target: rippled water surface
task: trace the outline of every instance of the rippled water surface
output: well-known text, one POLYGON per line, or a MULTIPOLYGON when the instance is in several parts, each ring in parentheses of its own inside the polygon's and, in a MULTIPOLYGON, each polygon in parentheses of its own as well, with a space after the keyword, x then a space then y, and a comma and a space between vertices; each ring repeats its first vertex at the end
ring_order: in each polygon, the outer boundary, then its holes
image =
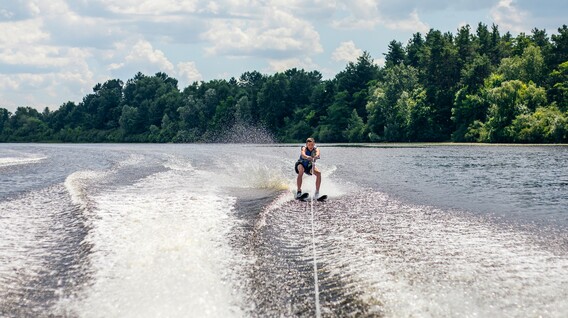
MULTIPOLYGON (((323 172, 322 192, 330 195, 327 202, 292 200, 296 180, 293 165, 299 154, 300 145, 58 145, 0 144, 0 317, 318 317, 372 316, 376 317, 567 317, 568 305, 568 148, 563 146, 488 146, 394 145, 371 147, 320 146, 323 158, 316 163, 323 172)), ((314 194, 314 178, 305 176, 303 190, 314 194)))

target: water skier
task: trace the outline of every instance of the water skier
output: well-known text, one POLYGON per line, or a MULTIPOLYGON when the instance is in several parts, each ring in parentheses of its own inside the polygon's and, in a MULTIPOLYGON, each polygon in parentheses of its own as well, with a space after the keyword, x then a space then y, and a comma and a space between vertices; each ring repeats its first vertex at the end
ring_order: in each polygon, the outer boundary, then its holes
POLYGON ((321 173, 317 167, 313 164, 315 160, 320 158, 320 153, 319 149, 315 145, 315 140, 312 138, 308 138, 306 141, 306 145, 301 147, 301 153, 299 158, 295 165, 295 170, 298 175, 297 178, 297 190, 296 199, 300 199, 303 198, 301 188, 303 179, 303 174, 314 175, 316 176, 316 186, 315 199, 319 199, 319 192, 321 181, 321 173))

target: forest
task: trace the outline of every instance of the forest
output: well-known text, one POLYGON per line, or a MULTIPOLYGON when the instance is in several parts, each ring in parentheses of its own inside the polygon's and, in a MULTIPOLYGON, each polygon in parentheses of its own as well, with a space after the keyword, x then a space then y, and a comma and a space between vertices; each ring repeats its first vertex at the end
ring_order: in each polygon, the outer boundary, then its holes
POLYGON ((41 112, 30 106, 18 107, 14 113, 0 107, 0 142, 149 142, 153 143, 238 142, 262 142, 268 138, 253 138, 257 135, 267 136, 274 142, 301 142, 311 135, 319 142, 434 142, 439 141, 505 143, 568 143, 568 28, 565 24, 549 37, 546 30, 533 29, 530 34, 521 33, 514 37, 508 32, 501 35, 498 26, 479 23, 474 31, 469 25, 459 28, 455 34, 432 29, 426 34, 416 33, 404 44, 394 40, 389 43, 384 66, 377 66, 369 52, 365 52, 332 79, 323 79, 320 72, 295 68, 269 75, 254 71, 245 72, 239 78, 195 82, 182 89, 178 88, 178 81, 164 73, 149 75, 139 73, 129 80, 112 79, 94 86, 93 92, 83 97, 81 102, 65 102, 55 110, 46 108, 41 112))

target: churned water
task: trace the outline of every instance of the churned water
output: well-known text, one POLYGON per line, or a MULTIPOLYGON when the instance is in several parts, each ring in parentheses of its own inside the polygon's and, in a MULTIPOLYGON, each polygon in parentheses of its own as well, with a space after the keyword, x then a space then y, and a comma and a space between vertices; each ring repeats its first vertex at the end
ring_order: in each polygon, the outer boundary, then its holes
MULTIPOLYGON (((358 316, 381 317, 564 317, 568 316, 568 147, 558 146, 547 147, 408 145, 381 147, 351 147, 320 145, 323 158, 316 163, 323 172, 322 192, 329 195, 328 202, 299 202, 292 199, 296 181, 293 167, 301 145, 44 145, 0 144, 0 317, 315 317, 358 316)), ((304 177, 303 191, 314 193, 314 177, 304 177)))

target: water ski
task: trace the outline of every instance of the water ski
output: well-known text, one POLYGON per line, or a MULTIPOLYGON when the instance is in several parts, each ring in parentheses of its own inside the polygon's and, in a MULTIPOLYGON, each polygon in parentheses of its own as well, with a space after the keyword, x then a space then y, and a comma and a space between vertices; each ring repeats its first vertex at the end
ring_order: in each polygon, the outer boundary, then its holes
POLYGON ((317 200, 318 201, 322 202, 327 200, 328 196, 326 195, 322 195, 318 197, 317 200))
POLYGON ((307 199, 309 195, 309 193, 305 192, 307 193, 302 193, 301 196, 295 198, 298 200, 299 200, 303 201, 307 199))

